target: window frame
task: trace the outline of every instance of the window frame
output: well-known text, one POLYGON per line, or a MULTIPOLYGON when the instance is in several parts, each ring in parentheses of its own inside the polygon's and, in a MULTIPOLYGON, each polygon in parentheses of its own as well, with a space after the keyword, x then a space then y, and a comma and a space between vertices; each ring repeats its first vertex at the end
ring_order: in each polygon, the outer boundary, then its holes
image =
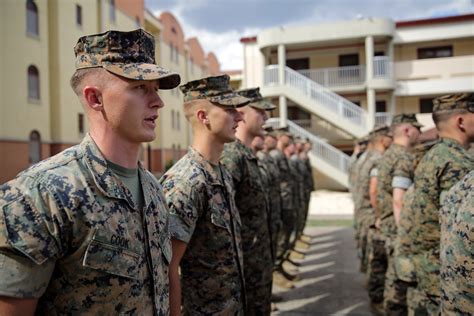
POLYGON ((453 49, 453 45, 444 45, 442 46, 423 47, 417 49, 417 59, 427 59, 440 58, 444 58, 453 57, 454 55, 453 49), (449 56, 441 55, 441 53, 445 50, 449 51, 448 52, 449 56))
POLYGON ((38 67, 32 64, 30 64, 27 69, 27 90, 28 100, 37 102, 41 100, 40 79, 40 75, 38 67))
POLYGON ((40 32, 39 27, 39 12, 38 7, 34 0, 27 0, 26 3, 26 34, 32 37, 39 37, 40 32))

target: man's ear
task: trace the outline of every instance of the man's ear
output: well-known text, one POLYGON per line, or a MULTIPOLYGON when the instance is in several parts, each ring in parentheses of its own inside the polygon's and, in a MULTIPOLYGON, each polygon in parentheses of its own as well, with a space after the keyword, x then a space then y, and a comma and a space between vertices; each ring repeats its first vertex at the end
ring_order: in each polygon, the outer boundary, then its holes
POLYGON ((459 129, 463 132, 466 132, 466 129, 464 117, 462 115, 458 115, 456 118, 456 124, 459 129))
POLYGON ((82 94, 85 101, 85 104, 93 110, 98 111, 102 111, 103 109, 103 105, 102 92, 95 86, 85 86, 82 91, 82 94))
POLYGON ((195 114, 199 122, 203 124, 208 125, 210 123, 209 120, 207 111, 204 109, 198 109, 195 114))

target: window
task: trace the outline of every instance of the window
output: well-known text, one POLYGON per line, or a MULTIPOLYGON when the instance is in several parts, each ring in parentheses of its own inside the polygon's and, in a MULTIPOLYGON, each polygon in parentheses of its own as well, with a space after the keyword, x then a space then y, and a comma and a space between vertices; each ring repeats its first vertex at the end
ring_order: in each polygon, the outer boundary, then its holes
POLYGON ((194 73, 193 67, 194 69, 193 63, 193 59, 194 58, 190 57, 189 66, 189 73, 192 74, 194 73))
POLYGON ((178 111, 176 114, 176 120, 177 130, 180 130, 180 114, 178 111))
POLYGON ((423 98, 419 100, 420 108, 420 113, 432 113, 433 107, 433 98, 423 98))
POLYGON ((298 59, 291 59, 286 61, 286 66, 294 70, 302 70, 309 69, 309 58, 302 58, 298 59))
POLYGON ((82 7, 80 5, 76 4, 76 22, 77 26, 82 26, 82 7))
POLYGON ((138 28, 140 28, 141 24, 140 17, 136 16, 135 21, 137 29, 138 28))
POLYGON ((384 100, 380 101, 376 101, 376 112, 386 112, 386 101, 384 100))
POLYGON ((353 66, 359 65, 359 55, 357 54, 348 54, 344 55, 339 55, 339 67, 352 66, 353 66))
POLYGON ((81 113, 79 113, 78 116, 78 131, 80 135, 83 135, 84 133, 84 115, 81 113))
POLYGON ((172 28, 171 26, 171 31, 173 34, 177 34, 176 28, 173 26, 172 28))
POLYGON ((175 60, 176 64, 179 64, 179 51, 177 45, 175 48, 175 60))
POLYGON ((115 22, 116 19, 115 0, 109 0, 109 18, 111 22, 115 22))
POLYGON ((34 164, 40 161, 41 159, 41 137, 38 131, 33 131, 30 133, 29 140, 29 162, 30 164, 34 164))
POLYGON ((38 100, 40 99, 40 89, 39 74, 38 70, 35 66, 31 65, 28 68, 28 97, 29 99, 38 100))
POLYGON ((27 0, 26 4, 27 14, 27 32, 28 34, 38 36, 39 34, 39 27, 38 22, 39 24, 38 17, 38 10, 37 6, 33 0, 27 0))
POLYGON ((452 46, 443 46, 441 47, 435 47, 419 48, 417 51, 417 58, 420 59, 436 58, 451 57, 453 56, 453 50, 452 46))

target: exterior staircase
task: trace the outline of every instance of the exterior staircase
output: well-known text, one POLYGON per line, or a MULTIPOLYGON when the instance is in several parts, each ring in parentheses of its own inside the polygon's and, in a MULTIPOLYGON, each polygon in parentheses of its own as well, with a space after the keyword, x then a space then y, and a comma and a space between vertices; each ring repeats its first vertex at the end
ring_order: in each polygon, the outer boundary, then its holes
MULTIPOLYGON (((302 127, 291 121, 287 121, 289 130, 293 135, 309 139, 313 145, 309 155, 310 160, 312 167, 316 169, 342 186, 348 188, 348 166, 350 157, 344 153, 302 127)), ((271 118, 265 123, 275 127, 279 127, 280 121, 278 118, 271 118)))
MULTIPOLYGON (((279 65, 269 65, 264 68, 264 83, 261 92, 264 97, 273 97, 283 95, 290 99, 309 112, 313 113, 353 136, 359 138, 367 134, 373 128, 368 126, 367 115, 367 111, 315 81, 303 72, 298 72, 288 67, 284 68, 284 84, 280 85, 279 70, 279 65)), ((380 116, 375 120, 379 123, 383 123, 385 116, 380 116)))

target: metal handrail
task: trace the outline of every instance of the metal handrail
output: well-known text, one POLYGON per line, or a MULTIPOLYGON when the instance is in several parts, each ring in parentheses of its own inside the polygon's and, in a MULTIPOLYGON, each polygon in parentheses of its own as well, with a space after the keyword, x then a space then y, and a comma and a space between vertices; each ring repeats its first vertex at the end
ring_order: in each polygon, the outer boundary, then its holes
MULTIPOLYGON (((363 128, 366 126, 366 111, 355 104, 333 92, 327 88, 308 78, 294 70, 288 67, 285 67, 285 84, 298 90, 308 97, 312 99, 322 106, 336 115, 353 123, 363 128)), ((279 65, 270 65, 265 67, 264 74, 264 85, 279 85, 279 65)))
MULTIPOLYGON (((311 151, 315 156, 323 160, 345 174, 347 174, 350 157, 346 154, 338 149, 334 147, 315 135, 293 122, 289 120, 287 122, 290 132, 296 136, 309 139, 313 145, 311 151)), ((280 123, 280 118, 271 118, 266 121, 266 124, 276 127, 278 127, 280 123)))
POLYGON ((374 78, 384 78, 388 79, 392 77, 392 70, 393 64, 389 57, 387 56, 375 56, 373 60, 373 74, 374 78))
POLYGON ((326 87, 342 87, 354 85, 361 85, 365 83, 366 77, 366 72, 365 65, 356 65, 358 66, 335 67, 331 68, 317 69, 310 69, 298 70, 298 72, 304 76, 326 87))

